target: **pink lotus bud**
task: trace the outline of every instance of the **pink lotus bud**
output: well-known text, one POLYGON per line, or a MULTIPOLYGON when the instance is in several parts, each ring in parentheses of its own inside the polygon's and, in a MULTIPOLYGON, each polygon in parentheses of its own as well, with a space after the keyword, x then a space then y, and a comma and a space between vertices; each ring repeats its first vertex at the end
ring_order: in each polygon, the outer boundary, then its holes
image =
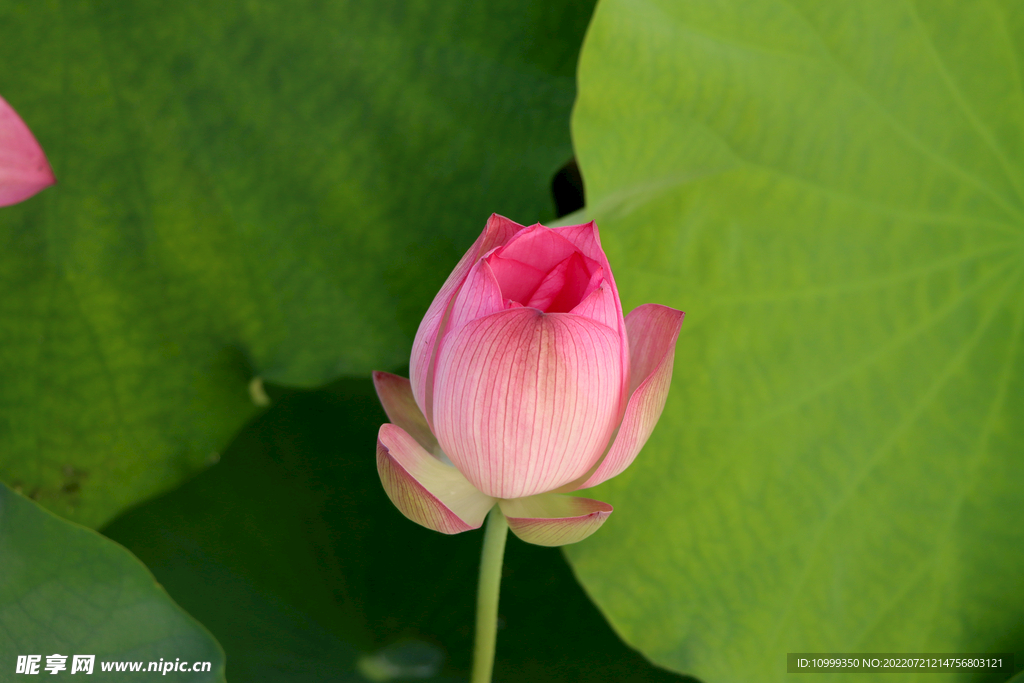
POLYGON ((10 105, 0 96, 0 206, 15 204, 28 198, 56 182, 50 166, 41 148, 29 129, 10 105))
POLYGON ((581 540, 598 528, 613 509, 603 502, 553 493, 591 487, 622 472, 642 448, 663 410, 670 383, 675 344, 684 313, 654 303, 640 306, 624 319, 616 286, 594 223, 549 229, 539 224, 525 227, 494 214, 478 239, 455 268, 428 310, 414 339, 409 380, 385 373, 374 373, 375 386, 391 422, 382 426, 378 437, 378 470, 389 497, 409 519, 448 534, 480 527, 490 508, 499 503, 514 533, 530 543, 560 545, 581 540))

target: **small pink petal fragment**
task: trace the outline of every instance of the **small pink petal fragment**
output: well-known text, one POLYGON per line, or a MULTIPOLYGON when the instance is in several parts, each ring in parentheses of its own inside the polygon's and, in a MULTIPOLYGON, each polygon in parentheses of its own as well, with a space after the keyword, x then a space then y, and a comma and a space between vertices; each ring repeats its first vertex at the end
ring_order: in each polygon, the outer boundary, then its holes
POLYGON ((596 463, 607 446, 621 411, 620 397, 621 367, 618 336, 612 328, 573 314, 544 314, 533 308, 513 308, 468 323, 445 340, 438 357, 434 398, 435 412, 434 432, 447 456, 479 490, 498 498, 519 498, 549 491, 581 477, 596 463))
POLYGON ((632 382, 630 398, 617 434, 608 452, 592 474, 575 488, 581 489, 592 487, 621 473, 631 464, 650 436, 663 410, 670 387, 676 342, 684 316, 682 312, 656 304, 645 304, 632 311, 625 321, 630 342, 632 382))
POLYGON ((509 524, 510 529, 523 541, 542 546, 559 546, 580 542, 599 528, 613 511, 612 505, 591 499, 547 493, 525 498, 499 501, 499 505, 509 524))
POLYGON ((410 380, 390 373, 375 371, 373 375, 374 386, 390 422, 400 427, 417 441, 428 452, 435 453, 438 447, 437 442, 413 397, 410 380))
POLYGON ((0 206, 6 206, 20 202, 57 182, 42 149, 27 126, 8 103, 0 96, 0 206))
POLYGON ((397 425, 385 424, 380 428, 377 446, 377 459, 378 471, 384 488, 392 503, 409 519, 423 526, 445 534, 454 534, 480 527, 496 501, 474 488, 458 470, 441 462, 426 451, 408 434, 397 425))
POLYGON ((507 243, 523 226, 499 215, 492 213, 482 233, 461 259, 436 296, 420 324, 413 343, 410 364, 410 379, 415 399, 428 423, 432 424, 433 369, 439 338, 444 334, 451 303, 477 260, 490 251, 507 243))

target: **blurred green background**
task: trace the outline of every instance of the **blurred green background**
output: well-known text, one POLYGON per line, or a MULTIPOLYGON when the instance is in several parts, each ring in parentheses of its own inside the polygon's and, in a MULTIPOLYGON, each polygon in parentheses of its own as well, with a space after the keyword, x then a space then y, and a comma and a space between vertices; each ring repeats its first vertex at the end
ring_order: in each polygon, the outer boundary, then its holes
MULTIPOLYGON (((414 330, 436 290, 493 211, 528 225, 574 209, 568 162, 577 159, 587 206, 569 220, 596 219, 627 310, 650 301, 686 310, 668 405, 653 438, 632 467, 592 493, 617 509, 598 534, 562 552, 509 541, 495 681, 768 681, 784 679, 786 652, 1014 652, 1024 668, 1024 143, 1024 8, 1008 0, 673 0, 385 2, 182 2, 161 6, 128 2, 8 2, 0 6, 0 92, 32 128, 54 167, 59 185, 0 213, 0 678, 7 681, 18 654, 95 653, 98 659, 203 658, 215 664, 208 676, 169 674, 178 680, 272 681, 466 679, 480 533, 443 538, 407 522, 386 500, 373 467, 373 434, 384 419, 367 377, 374 368, 404 373, 414 330)), ((907 681, 1005 681, 1008 673, 900 674, 907 681)))

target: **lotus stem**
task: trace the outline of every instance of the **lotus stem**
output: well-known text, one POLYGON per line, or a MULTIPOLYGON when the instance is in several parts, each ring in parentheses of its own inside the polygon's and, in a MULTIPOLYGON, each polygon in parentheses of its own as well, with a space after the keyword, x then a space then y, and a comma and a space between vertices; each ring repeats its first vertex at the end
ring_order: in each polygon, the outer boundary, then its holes
POLYGON ((475 647, 471 683, 491 683, 496 642, 499 594, 504 552, 507 536, 508 524, 499 507, 495 505, 488 517, 483 544, 478 587, 475 647))

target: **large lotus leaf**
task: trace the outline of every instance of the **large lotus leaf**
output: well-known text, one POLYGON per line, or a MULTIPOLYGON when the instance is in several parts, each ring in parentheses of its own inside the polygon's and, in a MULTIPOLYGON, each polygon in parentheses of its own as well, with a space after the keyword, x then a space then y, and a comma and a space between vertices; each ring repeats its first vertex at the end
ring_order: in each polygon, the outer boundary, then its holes
POLYGON ((0 213, 0 476, 54 511, 94 526, 136 501, 170 487, 201 467, 254 410, 246 386, 254 376, 303 387, 405 361, 419 319, 450 269, 493 211, 527 222, 551 216, 550 178, 571 155, 568 126, 576 58, 593 3, 569 0, 349 1, 101 2, 74 0, 62 3, 17 1, 0 5, 0 92, 23 116, 47 152, 60 183, 36 198, 0 213))
MULTIPOLYGON (((650 442, 629 470, 593 493, 617 508, 600 533, 566 551, 583 584, 626 640, 659 663, 710 682, 785 680, 787 652, 1004 652, 1024 649, 1024 277, 1024 108, 1020 64, 1024 63, 1024 9, 1010 1, 602 0, 582 51, 573 130, 591 216, 599 222, 627 309, 650 300, 686 310, 668 406, 650 442)), ((906 676, 900 680, 984 680, 972 674, 906 676)))
POLYGON ((87 670, 74 672, 74 655, 93 655, 92 674, 103 680, 136 680, 140 674, 125 670, 118 674, 117 667, 138 664, 147 672, 150 662, 201 664, 198 671, 160 671, 161 680, 211 683, 224 681, 224 653, 209 633, 172 601, 142 563, 119 545, 91 530, 61 519, 0 483, 0 681, 17 680, 18 657, 37 656, 36 675, 89 675, 87 670), (66 659, 53 661, 65 669, 47 671, 48 657, 57 654, 66 659))
MULTIPOLYGON (((313 681, 366 681, 357 672, 376 662, 378 675, 392 669, 395 679, 413 680, 411 662, 418 662, 431 681, 468 681, 473 642, 474 601, 483 531, 446 536, 413 524, 397 511, 382 489, 370 445, 385 417, 369 378, 339 381, 326 389, 277 395, 270 410, 245 427, 226 450, 220 463, 177 489, 120 515, 103 531, 142 558, 169 592, 216 635, 227 653, 231 682, 307 683, 313 681)), ((569 680, 604 683, 695 683, 691 680, 655 667, 621 642, 577 584, 559 550, 528 545, 511 536, 508 543, 502 589, 495 680, 510 683, 556 683, 569 680)))

